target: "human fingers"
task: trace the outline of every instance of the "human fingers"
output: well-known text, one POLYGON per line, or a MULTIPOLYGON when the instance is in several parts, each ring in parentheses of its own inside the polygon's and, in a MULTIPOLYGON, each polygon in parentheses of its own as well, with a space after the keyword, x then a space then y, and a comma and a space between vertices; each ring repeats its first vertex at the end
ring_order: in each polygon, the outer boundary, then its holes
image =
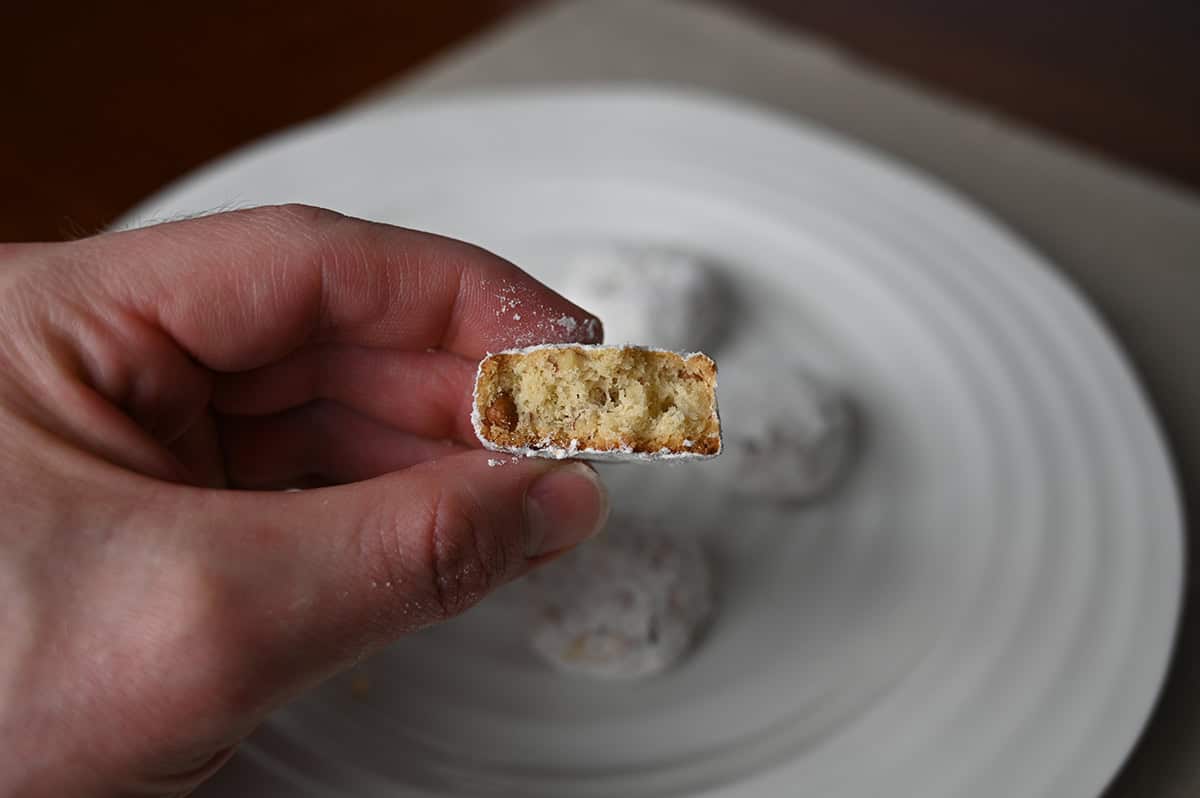
POLYGON ((218 412, 228 415, 260 415, 273 414, 319 400, 333 400, 399 430, 436 439, 452 439, 474 446, 478 446, 470 421, 472 388, 477 362, 446 352, 412 352, 332 344, 305 348, 260 369, 219 376, 215 384, 211 403, 218 412))
POLYGON ((25 386, 22 410, 27 417, 111 461, 174 482, 188 479, 165 448, 203 419, 218 374, 254 370, 306 347, 328 343, 416 352, 438 347, 475 360, 487 350, 543 341, 596 341, 602 333, 598 322, 506 261, 471 245, 424 233, 349 218, 314 208, 288 206, 229 213, 53 245, 17 248, 0 290, 25 315, 23 326, 39 333, 18 350, 0 351, 19 360, 9 369, 25 386), (45 393, 57 397, 53 406, 38 400, 45 393))
POLYGON ((76 241, 71 256, 87 264, 81 277, 128 314, 163 330, 195 359, 216 371, 242 371, 264 365, 308 343, 334 342, 408 350, 445 349, 476 360, 492 349, 542 342, 594 342, 601 339, 600 322, 508 262, 474 245, 432 234, 357 219, 307 206, 278 206, 231 212, 76 241))
POLYGON ((466 447, 447 440, 432 439, 398 430, 333 401, 318 401, 265 416, 228 416, 218 419, 226 475, 232 487, 266 489, 298 485, 307 478, 315 478, 326 484, 338 484, 372 478, 430 460, 464 451, 466 447))
MULTIPOLYGON (((488 453, 473 451, 438 459, 368 481, 298 492, 183 491, 167 512, 179 536, 156 524, 151 531, 156 547, 170 546, 190 575, 174 585, 203 585, 206 611, 196 631, 176 627, 171 633, 193 640, 176 684, 190 684, 206 698, 202 706, 261 712, 398 636, 460 614, 492 590, 599 531, 607 517, 607 499, 595 472, 583 464, 540 460, 505 460, 503 466, 489 465, 488 453)), ((214 728, 246 728, 246 717, 207 718, 214 728)), ((178 621, 186 626, 193 620, 186 614, 178 621)))

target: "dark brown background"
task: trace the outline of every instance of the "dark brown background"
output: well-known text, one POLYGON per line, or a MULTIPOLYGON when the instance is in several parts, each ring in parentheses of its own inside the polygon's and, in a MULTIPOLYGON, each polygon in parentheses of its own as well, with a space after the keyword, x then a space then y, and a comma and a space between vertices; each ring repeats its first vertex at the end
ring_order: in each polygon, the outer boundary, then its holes
MULTIPOLYGON (((266 2, 211 0, 207 2, 5 3, 0 15, 0 240, 62 239, 95 232, 149 193, 214 156, 258 136, 328 111, 382 82, 404 72, 536 0, 466 0, 444 3, 365 0, 266 2)), ((799 26, 826 36, 871 61, 886 65, 947 93, 966 98, 1182 183, 1200 188, 1200 3, 1195 0, 1055 0, 738 0, 781 26, 799 26)))

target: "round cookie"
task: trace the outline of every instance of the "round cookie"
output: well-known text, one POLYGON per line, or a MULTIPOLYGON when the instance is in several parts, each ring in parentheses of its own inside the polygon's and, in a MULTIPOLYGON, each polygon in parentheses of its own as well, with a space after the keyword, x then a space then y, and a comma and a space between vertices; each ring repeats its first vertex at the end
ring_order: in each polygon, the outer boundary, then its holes
POLYGON ((855 432, 854 414, 846 397, 828 383, 800 366, 783 366, 766 360, 753 368, 732 367, 722 372, 719 397, 724 443, 724 451, 713 472, 736 493, 760 499, 797 503, 811 501, 827 493, 845 472, 854 452, 855 432))
POLYGON ((600 317, 605 327, 605 341, 655 347, 675 351, 704 351, 718 344, 727 321, 729 300, 719 274, 700 259, 682 252, 658 247, 613 246, 581 251, 568 261, 560 289, 565 297, 600 317))
POLYGON ((695 540, 631 529, 625 525, 610 524, 608 531, 527 577, 534 613, 530 640, 535 651, 550 664, 564 671, 605 679, 625 679, 649 676, 666 670, 687 652, 697 632, 712 611, 713 600, 710 571, 701 545, 695 540))

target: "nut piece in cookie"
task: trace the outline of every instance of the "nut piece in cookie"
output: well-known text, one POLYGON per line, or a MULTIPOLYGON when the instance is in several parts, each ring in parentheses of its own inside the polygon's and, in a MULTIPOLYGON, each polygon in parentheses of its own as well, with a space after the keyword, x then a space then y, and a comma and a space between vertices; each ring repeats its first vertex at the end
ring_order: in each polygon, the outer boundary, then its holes
POLYGON ((490 426, 509 432, 515 431, 518 421, 518 416, 515 403, 511 396, 506 393, 499 393, 488 404, 483 417, 490 426))
POLYGON ((707 356, 633 347, 566 344, 541 346, 489 355, 481 362, 477 374, 472 419, 477 436, 490 449, 546 457, 587 457, 598 459, 702 458, 715 456, 721 451, 721 434, 716 399, 716 364, 707 356))

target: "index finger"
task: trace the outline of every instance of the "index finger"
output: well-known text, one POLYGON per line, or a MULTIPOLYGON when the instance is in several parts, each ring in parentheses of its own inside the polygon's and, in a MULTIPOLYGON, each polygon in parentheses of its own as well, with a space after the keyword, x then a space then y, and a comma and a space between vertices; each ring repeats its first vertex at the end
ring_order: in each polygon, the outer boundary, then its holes
POLYGON ((603 338, 599 321, 504 259, 475 246, 441 236, 353 218, 307 206, 277 206, 238 211, 118 233, 75 243, 90 260, 86 278, 100 277, 91 288, 107 294, 123 308, 161 328, 196 359, 216 371, 241 371, 265 365, 307 344, 333 342, 407 350, 445 349, 477 360, 489 351, 548 342, 596 343, 603 338))

